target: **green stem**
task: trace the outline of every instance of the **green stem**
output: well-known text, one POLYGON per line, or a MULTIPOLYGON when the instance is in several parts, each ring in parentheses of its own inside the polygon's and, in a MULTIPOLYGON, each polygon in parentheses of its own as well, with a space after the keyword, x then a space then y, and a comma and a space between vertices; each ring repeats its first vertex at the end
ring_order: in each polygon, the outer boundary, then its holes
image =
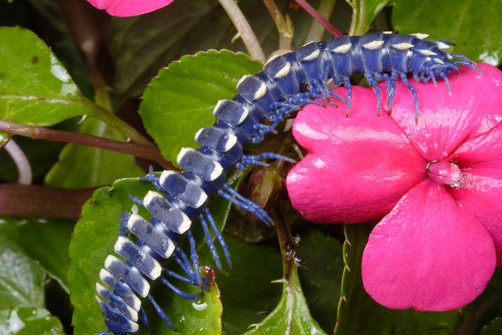
POLYGON ((285 280, 289 283, 293 275, 296 270, 295 259, 296 259, 295 244, 294 244, 289 224, 285 221, 280 209, 272 208, 270 212, 275 224, 282 257, 283 265, 284 280, 285 280))
POLYGON ((97 116, 99 116, 99 119, 111 126, 122 134, 126 137, 127 141, 130 141, 148 146, 156 146, 144 136, 126 122, 104 108, 88 100, 83 98, 76 102, 82 105, 87 108, 92 109, 97 116))
POLYGON ((294 27, 291 21, 288 16, 284 16, 280 11, 274 0, 263 0, 266 7, 273 19, 275 23, 277 29, 279 33, 279 49, 291 50, 292 39, 294 32, 294 27))
POLYGON ((366 33, 366 31, 363 18, 362 13, 364 13, 364 6, 365 2, 363 1, 347 1, 347 2, 352 8, 353 12, 351 26, 349 33, 349 35, 353 36, 354 35, 362 35, 366 33))
MULTIPOLYGON (((305 42, 316 41, 322 40, 323 35, 325 31, 325 29, 319 22, 313 21, 310 27, 306 37, 305 42)), ((317 10, 320 15, 328 20, 330 19, 332 13, 336 3, 336 0, 321 0, 317 9, 317 10)))
POLYGON ((258 40, 256 36, 249 23, 240 9, 234 0, 218 0, 221 5, 233 23, 237 30, 241 39, 242 39, 251 57, 264 63, 266 60, 264 53, 258 40))

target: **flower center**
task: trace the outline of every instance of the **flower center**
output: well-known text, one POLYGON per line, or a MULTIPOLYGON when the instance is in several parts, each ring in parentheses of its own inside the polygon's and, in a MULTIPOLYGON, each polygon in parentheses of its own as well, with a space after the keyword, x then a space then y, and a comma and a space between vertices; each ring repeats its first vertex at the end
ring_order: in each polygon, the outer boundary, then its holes
POLYGON ((463 180, 463 174, 460 169, 455 163, 451 162, 436 161, 432 161, 427 164, 427 169, 428 177, 435 182, 441 185, 448 185, 453 188, 460 188, 462 184, 463 180))

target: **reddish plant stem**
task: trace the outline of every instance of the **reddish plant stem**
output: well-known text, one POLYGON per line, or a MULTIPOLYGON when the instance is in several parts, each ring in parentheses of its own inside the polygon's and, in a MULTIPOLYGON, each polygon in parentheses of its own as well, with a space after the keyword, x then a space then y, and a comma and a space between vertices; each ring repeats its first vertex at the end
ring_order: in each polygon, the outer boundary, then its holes
POLYGON ((304 10, 322 25, 324 26, 327 31, 331 33, 334 37, 339 37, 344 35, 342 32, 337 29, 327 20, 321 15, 308 3, 304 0, 295 0, 296 3, 301 6, 304 10))
POLYGON ((13 135, 19 135, 36 139, 48 140, 58 142, 72 143, 104 149, 132 155, 150 160, 156 162, 166 169, 175 169, 173 165, 162 157, 160 151, 155 147, 139 144, 120 141, 80 133, 28 125, 20 124, 8 121, 0 120, 0 130, 1 130, 13 135))
POLYGON ((95 189, 69 190, 36 185, 29 185, 13 184, 0 184, 0 216, 5 217, 12 217, 24 219, 37 218, 47 219, 68 220, 76 221, 80 216, 81 209, 86 200, 90 198, 95 189))

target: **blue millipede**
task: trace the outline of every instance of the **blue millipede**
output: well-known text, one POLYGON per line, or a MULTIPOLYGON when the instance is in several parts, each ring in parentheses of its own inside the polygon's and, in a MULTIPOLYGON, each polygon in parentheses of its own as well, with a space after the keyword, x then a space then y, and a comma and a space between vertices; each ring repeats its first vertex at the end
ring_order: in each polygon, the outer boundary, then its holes
POLYGON ((328 100, 332 97, 346 102, 350 111, 352 95, 351 75, 362 74, 375 91, 379 113, 381 93, 377 82, 385 81, 387 89, 388 110, 391 110, 397 80, 401 80, 413 96, 417 118, 419 105, 417 93, 408 80, 409 76, 420 82, 444 80, 449 90, 448 75, 462 64, 478 70, 474 62, 462 55, 443 52, 452 44, 447 41, 425 41, 425 34, 402 35, 383 32, 367 34, 362 36, 344 36, 321 42, 311 42, 294 51, 271 59, 264 65, 264 70, 253 76, 244 76, 237 85, 238 94, 232 99, 219 101, 214 110, 215 124, 198 131, 195 138, 200 148, 183 148, 176 159, 184 172, 164 171, 157 178, 152 172, 145 179, 150 181, 158 191, 149 191, 143 199, 132 198, 136 203, 144 207, 152 216, 147 219, 135 213, 122 215, 120 234, 114 248, 115 254, 107 257, 99 275, 100 281, 96 284, 98 300, 107 329, 97 335, 136 333, 141 323, 147 325, 148 321, 142 305, 145 299, 149 301, 163 320, 174 330, 175 326, 150 294, 150 282, 159 280, 180 296, 191 299, 198 296, 185 293, 169 282, 171 278, 203 288, 207 286, 206 278, 201 278, 191 223, 198 218, 216 265, 221 271, 222 265, 211 236, 210 229, 221 246, 227 262, 231 266, 229 252, 208 208, 208 199, 214 193, 234 203, 257 217, 268 225, 273 225, 272 219, 262 208, 239 194, 225 183, 226 175, 232 167, 243 168, 250 164, 263 165, 265 159, 293 160, 274 153, 265 153, 255 156, 245 154, 244 145, 249 142, 258 143, 284 119, 307 104, 316 103, 315 99, 328 100), (347 99, 334 95, 328 88, 328 80, 335 85, 344 85, 348 92, 347 99), (177 244, 181 235, 186 235, 190 245, 191 262, 177 244), (183 275, 162 266, 162 262, 171 257, 182 269, 183 275))

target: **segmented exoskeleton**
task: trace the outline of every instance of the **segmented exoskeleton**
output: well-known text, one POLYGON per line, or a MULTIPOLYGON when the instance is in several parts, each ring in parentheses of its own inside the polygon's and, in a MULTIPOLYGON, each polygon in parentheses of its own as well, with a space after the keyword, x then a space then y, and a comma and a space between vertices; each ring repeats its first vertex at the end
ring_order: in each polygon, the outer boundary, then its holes
POLYGON ((149 191, 143 199, 132 198, 152 215, 147 219, 135 213, 123 215, 120 234, 115 246, 117 256, 109 255, 99 275, 101 281, 97 284, 98 298, 107 328, 103 333, 125 334, 138 331, 140 322, 146 325, 147 319, 142 307, 142 299, 149 300, 162 318, 172 329, 176 328, 149 293, 150 281, 159 280, 179 295, 190 299, 196 296, 182 292, 168 281, 167 277, 205 288, 206 283, 200 274, 194 239, 190 229, 193 221, 198 219, 203 228, 207 243, 217 266, 221 270, 222 266, 209 230, 213 231, 224 252, 227 263, 231 265, 228 249, 208 209, 208 199, 214 192, 231 201, 271 226, 272 220, 262 208, 240 195, 224 182, 227 174, 232 167, 242 168, 250 164, 264 165, 263 159, 280 159, 292 161, 286 157, 272 153, 250 156, 243 153, 246 142, 261 142, 266 134, 274 132, 275 127, 287 116, 309 103, 318 103, 315 99, 328 100, 332 97, 345 101, 328 90, 327 82, 331 81, 336 85, 344 84, 348 92, 347 102, 349 111, 352 95, 351 74, 364 74, 368 82, 375 90, 379 109, 381 93, 377 82, 386 81, 389 111, 391 109, 397 79, 401 80, 413 95, 417 118, 419 102, 415 89, 408 81, 409 76, 420 82, 445 80, 449 88, 447 75, 461 65, 466 65, 478 70, 474 62, 464 56, 444 52, 452 43, 442 41, 432 42, 423 40, 424 34, 398 35, 387 33, 373 33, 362 36, 345 36, 322 42, 312 42, 294 51, 274 58, 266 63, 264 70, 253 76, 243 76, 237 87, 238 94, 231 100, 221 100, 214 109, 215 124, 201 130, 194 136, 200 147, 196 149, 183 148, 176 159, 184 172, 163 171, 158 178, 152 173, 143 179, 150 180, 159 192, 149 191), (190 258, 178 247, 177 242, 181 235, 186 235, 191 247, 190 258), (180 274, 161 266, 162 260, 173 258, 184 273, 180 274))

